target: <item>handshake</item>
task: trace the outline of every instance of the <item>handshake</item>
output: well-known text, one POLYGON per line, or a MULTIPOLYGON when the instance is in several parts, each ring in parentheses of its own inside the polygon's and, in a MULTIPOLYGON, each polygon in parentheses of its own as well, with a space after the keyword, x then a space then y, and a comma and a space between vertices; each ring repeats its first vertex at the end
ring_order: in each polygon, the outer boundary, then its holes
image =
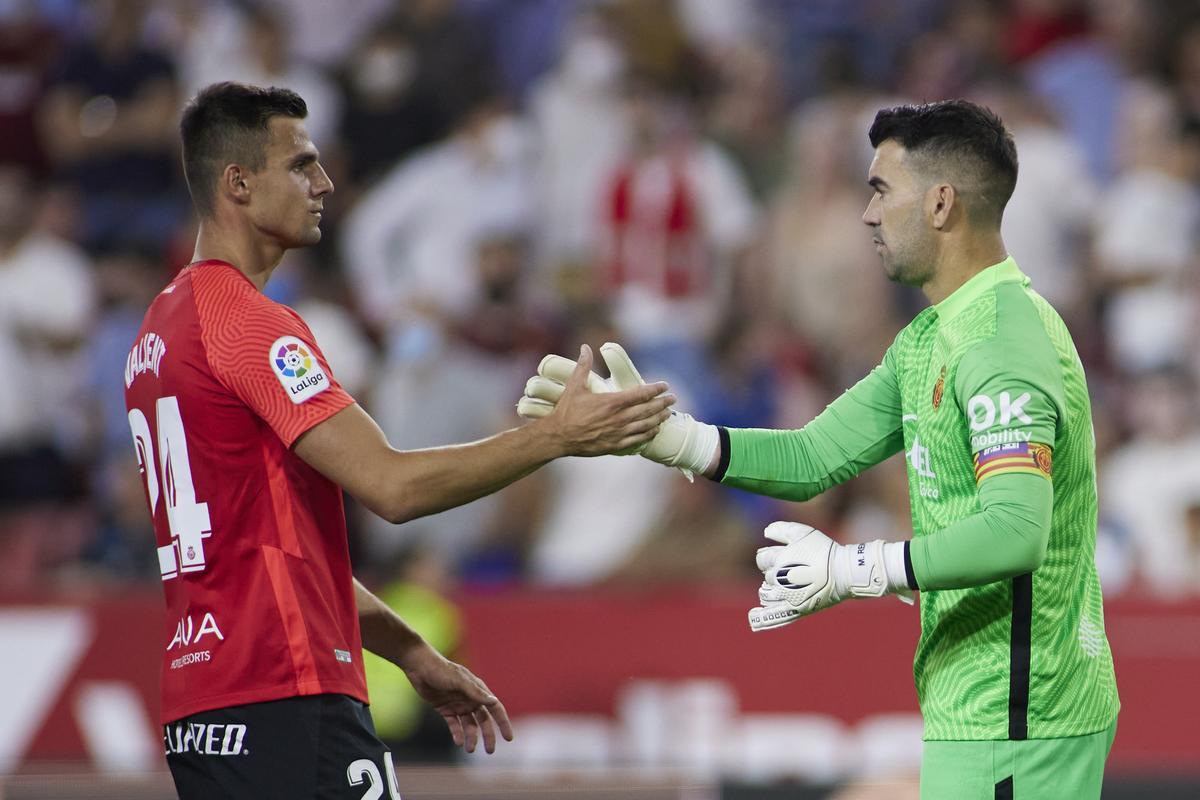
MULTIPOLYGON (((704 474, 715 466, 719 453, 719 439, 716 427, 696 421, 691 415, 672 410, 667 418, 660 423, 652 439, 617 452, 618 455, 640 455, 655 462, 679 469, 690 481, 697 472, 704 474)), ((518 414, 525 419, 537 419, 548 416, 554 411, 578 365, 575 361, 556 355, 547 355, 539 365, 537 374, 529 379, 517 407, 518 414)), ((633 390, 646 384, 624 349, 618 344, 609 342, 601 346, 600 352, 611 377, 606 380, 589 370, 586 380, 587 389, 595 395, 633 390)))
MULTIPOLYGON (((902 542, 888 543, 879 540, 864 544, 840 545, 812 526, 789 522, 775 522, 766 527, 764 536, 780 544, 758 549, 756 564, 765 577, 759 591, 760 605, 749 612, 749 622, 753 631, 774 629, 850 598, 878 597, 894 592, 911 604, 911 594, 907 585, 902 542)), ((517 406, 519 416, 533 421, 551 416, 563 399, 584 386, 593 395, 631 392, 647 385, 625 351, 619 344, 605 343, 599 350, 611 376, 606 380, 590 370, 590 351, 584 346, 579 363, 557 355, 547 355, 539 365, 537 374, 529 379, 517 406)), ((681 471, 691 481, 695 473, 712 474, 722 453, 717 427, 697 421, 691 415, 670 409, 631 446, 603 451, 621 455, 637 455, 681 471)))

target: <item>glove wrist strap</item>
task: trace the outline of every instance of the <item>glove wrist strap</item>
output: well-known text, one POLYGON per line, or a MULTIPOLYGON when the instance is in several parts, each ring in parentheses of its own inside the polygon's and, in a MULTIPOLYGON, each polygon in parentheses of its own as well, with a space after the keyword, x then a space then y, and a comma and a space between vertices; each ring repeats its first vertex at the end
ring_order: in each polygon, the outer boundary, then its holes
POLYGON ((719 447, 719 436, 716 426, 700 422, 685 413, 686 423, 686 436, 673 465, 681 469, 692 472, 703 472, 713 460, 719 447))
POLYGON ((887 542, 877 540, 869 542, 846 545, 839 554, 841 563, 834 566, 841 567, 838 582, 843 595, 856 598, 879 597, 891 593, 909 593, 904 565, 903 542, 887 542))
POLYGON ((883 561, 886 569, 889 591, 908 594, 912 591, 908 583, 905 562, 905 542, 898 541, 883 543, 883 561))
POLYGON ((883 540, 847 545, 849 570, 849 594, 855 597, 880 597, 887 593, 889 589, 885 567, 883 561, 883 540))
POLYGON ((652 443, 642 454, 651 459, 668 466, 677 468, 691 481, 695 472, 703 473, 712 462, 718 453, 720 445, 719 433, 715 426, 697 421, 689 414, 675 411, 664 426, 672 426, 678 444, 673 453, 670 452, 671 445, 667 444, 668 452, 661 454, 654 453, 657 441, 652 443))

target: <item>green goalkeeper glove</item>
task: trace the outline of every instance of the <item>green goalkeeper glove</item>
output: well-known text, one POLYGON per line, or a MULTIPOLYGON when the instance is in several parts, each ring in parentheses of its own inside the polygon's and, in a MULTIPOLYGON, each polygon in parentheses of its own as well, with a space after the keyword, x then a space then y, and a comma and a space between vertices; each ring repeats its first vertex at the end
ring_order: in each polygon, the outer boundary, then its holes
MULTIPOLYGON (((705 472, 718 456, 720 444, 716 427, 695 420, 691 415, 672 410, 671 415, 660 427, 657 435, 649 442, 619 455, 638 454, 655 462, 679 469, 691 481, 695 472, 705 472)), ((547 355, 539 365, 538 373, 527 382, 524 395, 517 404, 518 415, 527 419, 536 419, 550 414, 565 388, 565 384, 577 362, 557 355, 547 355)), ((610 374, 608 381, 590 371, 587 380, 588 389, 596 393, 628 390, 645 383, 626 352, 618 343, 605 343, 599 350, 610 374)))
POLYGON ((877 597, 896 592, 904 602, 913 603, 904 568, 904 543, 879 541, 841 546, 810 525, 788 522, 774 522, 767 526, 763 534, 781 545, 759 548, 757 555, 757 566, 764 574, 764 581, 759 590, 760 605, 749 612, 750 627, 756 632, 782 626, 848 599, 877 597))

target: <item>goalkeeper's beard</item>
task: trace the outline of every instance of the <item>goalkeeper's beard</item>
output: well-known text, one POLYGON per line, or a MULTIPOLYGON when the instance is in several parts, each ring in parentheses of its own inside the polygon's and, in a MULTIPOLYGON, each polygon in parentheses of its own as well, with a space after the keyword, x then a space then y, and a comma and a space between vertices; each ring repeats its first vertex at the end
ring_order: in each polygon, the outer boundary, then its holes
POLYGON ((905 285, 922 287, 933 278, 934 266, 937 262, 937 242, 925 219, 922 204, 914 203, 908 208, 894 210, 886 221, 882 219, 878 225, 873 226, 873 237, 876 242, 885 273, 889 280, 905 285), (903 222, 895 219, 895 214, 904 214, 903 222))
POLYGON ((899 247, 893 250, 882 237, 877 234, 880 245, 880 256, 886 277, 894 283, 921 288, 933 278, 935 256, 931 247, 917 246, 899 247))

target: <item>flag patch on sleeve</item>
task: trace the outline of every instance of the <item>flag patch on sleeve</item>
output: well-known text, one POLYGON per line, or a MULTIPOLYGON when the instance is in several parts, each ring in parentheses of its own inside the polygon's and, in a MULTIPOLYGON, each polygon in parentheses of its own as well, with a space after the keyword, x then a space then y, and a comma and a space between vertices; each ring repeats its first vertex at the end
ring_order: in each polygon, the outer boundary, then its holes
POLYGON ((1050 478, 1052 470, 1052 449, 1044 444, 1021 442, 1013 442, 989 447, 974 455, 976 483, 989 476, 1012 473, 1028 473, 1050 478))

